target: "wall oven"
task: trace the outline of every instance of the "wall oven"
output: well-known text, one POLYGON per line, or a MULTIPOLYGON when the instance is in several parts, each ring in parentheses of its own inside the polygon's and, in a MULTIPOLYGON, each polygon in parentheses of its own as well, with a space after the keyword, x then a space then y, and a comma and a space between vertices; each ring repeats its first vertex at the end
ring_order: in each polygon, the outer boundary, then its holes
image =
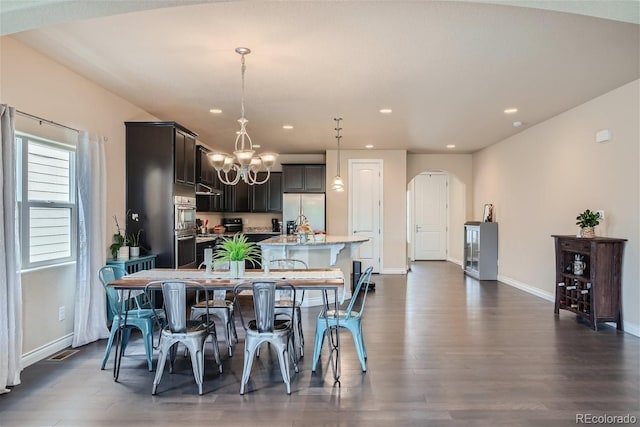
POLYGON ((175 244, 174 251, 175 257, 174 268, 196 268, 196 201, 195 197, 174 196, 174 226, 175 244))

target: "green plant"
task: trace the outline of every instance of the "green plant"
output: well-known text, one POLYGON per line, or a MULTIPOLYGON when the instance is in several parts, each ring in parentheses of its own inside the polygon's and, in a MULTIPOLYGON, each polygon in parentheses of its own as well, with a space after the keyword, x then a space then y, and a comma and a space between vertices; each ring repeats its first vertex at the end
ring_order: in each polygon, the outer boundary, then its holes
POLYGON ((131 246, 135 247, 139 247, 140 245, 140 236, 143 230, 144 229, 140 229, 135 233, 130 233, 128 236, 128 240, 131 246))
POLYGON ((126 237, 122 233, 121 229, 118 222, 117 216, 114 215, 114 219, 117 231, 112 237, 112 244, 110 245, 110 249, 112 256, 112 258, 116 258, 120 248, 125 245, 127 241, 126 237))
POLYGON ((600 215, 598 212, 594 212, 588 209, 582 213, 577 216, 576 219, 577 220, 576 224, 582 228, 593 227, 599 225, 600 215))
POLYGON ((253 265, 259 264, 260 253, 257 246, 255 243, 247 241, 247 237, 243 234, 237 232, 232 238, 224 237, 222 244, 217 247, 214 258, 220 261, 243 261, 248 260, 253 265))

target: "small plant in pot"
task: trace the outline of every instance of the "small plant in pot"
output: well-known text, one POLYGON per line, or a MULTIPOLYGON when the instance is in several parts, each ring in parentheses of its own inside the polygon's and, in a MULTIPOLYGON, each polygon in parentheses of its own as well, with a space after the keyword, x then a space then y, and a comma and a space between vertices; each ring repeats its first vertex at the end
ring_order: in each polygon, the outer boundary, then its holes
POLYGON ((136 257, 140 255, 140 236, 143 230, 144 229, 139 229, 138 231, 134 233, 129 233, 128 238, 130 249, 130 254, 132 257, 136 257))
POLYGON ((214 258, 217 261, 229 261, 231 277, 236 278, 242 277, 244 270, 245 261, 249 261, 254 266, 259 265, 260 253, 257 246, 254 242, 249 242, 244 234, 238 233, 231 238, 225 237, 220 245, 216 248, 216 252, 214 258))
MULTIPOLYGON (((112 239, 112 243, 109 248, 113 259, 119 258, 123 258, 120 253, 120 249, 126 247, 127 243, 127 239, 126 234, 127 233, 123 234, 118 221, 117 216, 113 216, 116 227, 117 232, 113 234, 112 239)), ((128 246, 126 250, 127 252, 127 259, 128 257, 128 246)))
POLYGON ((576 217, 577 222, 576 223, 581 229, 581 236, 587 238, 595 237, 594 227, 600 224, 600 214, 591 210, 587 209, 576 217))

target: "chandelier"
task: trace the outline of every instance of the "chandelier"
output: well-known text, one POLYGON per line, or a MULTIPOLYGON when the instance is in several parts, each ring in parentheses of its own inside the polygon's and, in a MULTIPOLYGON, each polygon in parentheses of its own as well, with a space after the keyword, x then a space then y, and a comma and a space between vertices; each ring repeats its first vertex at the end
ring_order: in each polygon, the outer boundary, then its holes
POLYGON ((333 180, 332 185, 332 189, 337 192, 344 192, 344 184, 342 179, 340 175, 340 165, 341 161, 340 156, 340 141, 342 137, 340 134, 341 127, 340 126, 340 122, 343 118, 334 118, 335 123, 336 121, 336 126, 335 131, 336 129, 337 151, 337 173, 333 180))
POLYGON ((242 95, 241 102, 241 117, 237 120, 240 124, 240 130, 236 132, 235 149, 232 155, 222 152, 212 152, 208 154, 209 161, 215 169, 221 182, 227 185, 236 185, 241 180, 250 185, 266 183, 270 176, 270 171, 274 164, 277 157, 276 153, 264 153, 254 156, 255 153, 251 139, 246 130, 246 126, 248 121, 245 117, 244 97, 245 91, 245 56, 251 52, 249 48, 239 47, 234 51, 241 55, 242 95), (262 180, 258 180, 258 174, 264 168, 266 171, 266 177, 262 180))

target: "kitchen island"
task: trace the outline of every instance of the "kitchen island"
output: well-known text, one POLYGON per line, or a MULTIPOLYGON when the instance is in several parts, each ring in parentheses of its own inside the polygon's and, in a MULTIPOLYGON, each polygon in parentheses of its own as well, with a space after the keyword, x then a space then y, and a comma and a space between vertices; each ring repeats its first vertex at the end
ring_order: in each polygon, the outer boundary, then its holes
MULTIPOLYGON (((357 255, 357 248, 363 243, 370 239, 358 236, 321 235, 321 240, 316 240, 317 236, 309 236, 308 240, 302 241, 298 235, 280 235, 255 243, 261 247, 263 261, 278 259, 298 259, 304 261, 309 268, 322 268, 337 267, 341 269, 346 279, 350 278, 352 261, 357 255)), ((303 302, 303 306, 314 306, 323 304, 320 292, 309 292, 303 302)), ((350 296, 350 285, 346 288, 348 298, 350 296)))

